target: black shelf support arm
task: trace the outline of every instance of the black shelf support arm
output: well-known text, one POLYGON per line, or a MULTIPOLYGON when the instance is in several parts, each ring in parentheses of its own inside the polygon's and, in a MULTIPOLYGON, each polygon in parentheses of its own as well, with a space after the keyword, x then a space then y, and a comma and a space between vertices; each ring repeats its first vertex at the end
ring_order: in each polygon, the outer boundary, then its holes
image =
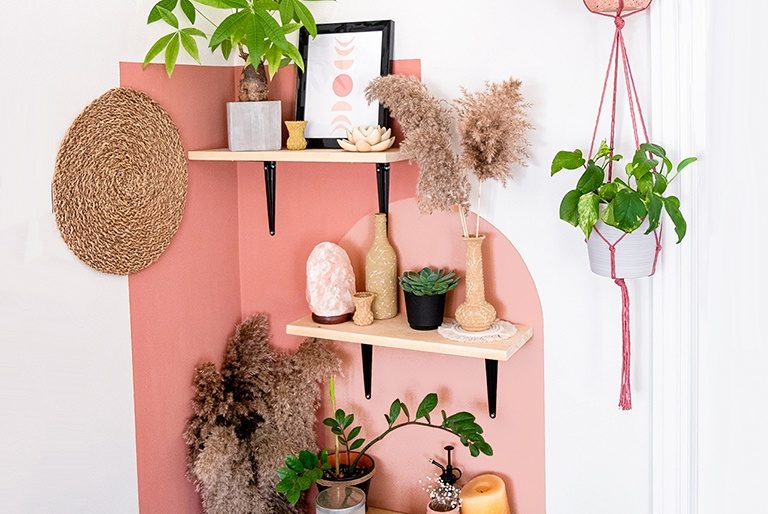
POLYGON ((489 415, 492 419, 496 418, 497 402, 498 369, 498 361, 487 359, 485 361, 486 374, 487 396, 489 415))
POLYGON ((372 358, 373 348, 371 345, 362 343, 361 346, 362 355, 363 373, 365 395, 366 399, 371 399, 372 358))
POLYGON ((276 173, 277 165, 275 161, 264 161, 264 171, 268 216, 269 232, 271 236, 275 236, 275 209, 276 187, 276 173))
POLYGON ((388 214, 390 181, 390 163, 377 163, 376 166, 377 184, 379 211, 379 213, 388 214))

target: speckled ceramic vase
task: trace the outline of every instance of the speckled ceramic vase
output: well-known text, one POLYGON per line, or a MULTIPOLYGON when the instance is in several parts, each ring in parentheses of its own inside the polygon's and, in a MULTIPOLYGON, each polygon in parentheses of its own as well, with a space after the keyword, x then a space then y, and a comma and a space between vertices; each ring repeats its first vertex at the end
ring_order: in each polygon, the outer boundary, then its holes
POLYGON ((475 332, 487 331, 496 319, 496 310, 485 298, 482 245, 486 235, 481 235, 477 237, 462 237, 466 245, 466 275, 465 279, 466 289, 466 300, 456 309, 455 319, 464 330, 475 332))
POLYGON ((372 324, 374 320, 372 309, 372 304, 375 297, 374 293, 368 292, 358 292, 353 295, 353 301, 355 305, 355 311, 353 317, 353 324, 360 326, 367 326, 372 324))
POLYGON ((289 136, 286 142, 287 149, 297 151, 303 150, 307 148, 307 141, 304 135, 305 130, 307 125, 307 121, 286 121, 285 124, 288 130, 289 136))
POLYGON ((365 272, 365 290, 375 294, 372 306, 374 319, 380 320, 394 318, 397 314, 398 308, 397 285, 397 259, 396 254, 387 237, 387 214, 377 213, 374 217, 374 239, 366 257, 365 272))

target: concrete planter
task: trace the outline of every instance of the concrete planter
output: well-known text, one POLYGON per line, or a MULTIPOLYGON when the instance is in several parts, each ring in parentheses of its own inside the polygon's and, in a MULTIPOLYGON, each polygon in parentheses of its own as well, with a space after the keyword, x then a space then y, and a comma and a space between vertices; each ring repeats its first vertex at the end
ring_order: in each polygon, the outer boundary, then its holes
POLYGON ((262 101, 260 102, 228 102, 227 107, 228 129, 228 143, 230 151, 250 151, 279 150, 282 145, 282 138, 281 101, 262 101))

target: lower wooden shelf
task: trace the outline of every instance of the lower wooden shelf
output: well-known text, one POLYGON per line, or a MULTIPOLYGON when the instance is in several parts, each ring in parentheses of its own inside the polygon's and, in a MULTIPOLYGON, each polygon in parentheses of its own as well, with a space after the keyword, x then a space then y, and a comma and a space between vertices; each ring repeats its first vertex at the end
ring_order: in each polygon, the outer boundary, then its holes
POLYGON ((361 327, 350 322, 334 325, 325 325, 314 322, 310 315, 287 325, 286 334, 361 344, 365 393, 367 399, 371 399, 372 371, 372 355, 374 346, 484 359, 485 363, 489 413, 491 418, 496 418, 496 407, 498 376, 498 361, 508 361, 533 335, 531 328, 523 325, 516 325, 517 331, 510 339, 484 343, 456 342, 443 337, 436 331, 417 331, 410 328, 404 314, 400 314, 394 318, 387 320, 377 320, 372 325, 361 327))

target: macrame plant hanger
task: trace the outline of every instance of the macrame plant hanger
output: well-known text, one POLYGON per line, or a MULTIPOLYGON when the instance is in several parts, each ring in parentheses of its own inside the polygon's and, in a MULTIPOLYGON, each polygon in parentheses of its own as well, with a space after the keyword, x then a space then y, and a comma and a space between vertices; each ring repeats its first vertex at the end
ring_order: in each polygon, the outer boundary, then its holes
MULTIPOLYGON (((620 62, 622 67, 629 104, 629 109, 636 148, 643 142, 649 143, 648 131, 639 100, 623 34, 626 18, 647 10, 653 0, 645 0, 640 6, 636 0, 631 2, 633 6, 625 11, 626 0, 619 0, 615 13, 601 12, 598 7, 602 2, 598 0, 583 0, 585 5, 591 12, 606 17, 613 18, 616 27, 591 142, 588 159, 592 158, 596 143, 598 130, 609 84, 612 81, 612 89, 610 139, 611 158, 615 147, 615 132, 620 62)), ((611 277, 621 290, 622 300, 622 361, 621 388, 619 405, 622 410, 631 410, 632 406, 630 377, 631 359, 630 308, 629 293, 624 278, 616 276, 616 248, 626 236, 626 233, 611 243, 595 226, 594 231, 609 248, 610 254, 611 277)), ((662 226, 654 232, 656 247, 651 276, 655 273, 661 249, 662 226)), ((608 182, 613 179, 613 160, 608 165, 608 182)))

